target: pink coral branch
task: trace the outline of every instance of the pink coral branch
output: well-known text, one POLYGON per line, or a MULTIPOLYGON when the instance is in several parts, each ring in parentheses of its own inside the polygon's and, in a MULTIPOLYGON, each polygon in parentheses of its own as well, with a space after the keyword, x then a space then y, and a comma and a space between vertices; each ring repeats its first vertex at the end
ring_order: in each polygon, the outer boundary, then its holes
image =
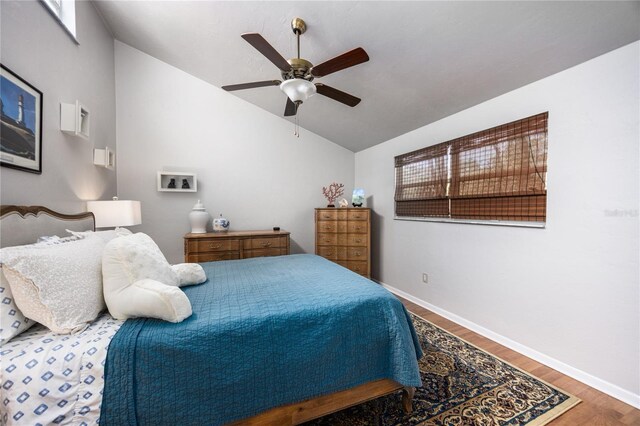
POLYGON ((322 191, 324 196, 328 201, 331 206, 334 203, 336 199, 344 194, 344 185, 335 182, 330 184, 329 188, 323 187, 322 191))

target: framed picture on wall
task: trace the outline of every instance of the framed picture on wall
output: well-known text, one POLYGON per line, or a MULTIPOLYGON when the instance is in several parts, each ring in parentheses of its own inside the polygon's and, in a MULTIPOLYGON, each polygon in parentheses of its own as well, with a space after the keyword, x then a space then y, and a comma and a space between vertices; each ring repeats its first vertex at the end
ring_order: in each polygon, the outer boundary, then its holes
POLYGON ((0 112, 1 116, 0 141, 0 165, 39 174, 42 172, 42 108, 43 96, 41 92, 0 63, 0 112))

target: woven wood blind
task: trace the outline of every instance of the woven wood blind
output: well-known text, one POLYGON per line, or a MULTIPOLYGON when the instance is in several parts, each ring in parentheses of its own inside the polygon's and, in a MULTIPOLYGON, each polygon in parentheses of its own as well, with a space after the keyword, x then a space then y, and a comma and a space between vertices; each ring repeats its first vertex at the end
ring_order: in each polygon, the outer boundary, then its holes
POLYGON ((395 158, 396 184, 395 200, 397 216, 421 217, 449 217, 449 203, 447 194, 449 181, 448 176, 448 145, 443 143, 402 155, 395 158))
POLYGON ((397 217, 445 217, 459 219, 525 221, 546 221, 547 130, 548 116, 546 112, 540 114, 399 156, 395 158, 396 182, 395 204, 397 217))

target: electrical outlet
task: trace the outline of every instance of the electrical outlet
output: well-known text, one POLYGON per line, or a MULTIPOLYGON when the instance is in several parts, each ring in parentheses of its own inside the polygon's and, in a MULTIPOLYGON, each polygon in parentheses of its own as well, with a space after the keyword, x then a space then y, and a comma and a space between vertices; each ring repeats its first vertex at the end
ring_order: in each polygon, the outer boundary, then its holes
POLYGON ((427 273, 423 273, 422 275, 422 279, 423 283, 428 283, 428 275, 427 273))

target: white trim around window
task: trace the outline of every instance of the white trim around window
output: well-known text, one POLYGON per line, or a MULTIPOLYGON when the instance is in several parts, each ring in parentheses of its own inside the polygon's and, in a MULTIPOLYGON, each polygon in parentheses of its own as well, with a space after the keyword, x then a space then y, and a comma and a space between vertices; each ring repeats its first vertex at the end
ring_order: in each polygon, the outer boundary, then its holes
POLYGON ((65 30, 76 44, 80 44, 79 43, 76 37, 76 14, 75 7, 76 0, 41 0, 41 2, 54 18, 65 30))

